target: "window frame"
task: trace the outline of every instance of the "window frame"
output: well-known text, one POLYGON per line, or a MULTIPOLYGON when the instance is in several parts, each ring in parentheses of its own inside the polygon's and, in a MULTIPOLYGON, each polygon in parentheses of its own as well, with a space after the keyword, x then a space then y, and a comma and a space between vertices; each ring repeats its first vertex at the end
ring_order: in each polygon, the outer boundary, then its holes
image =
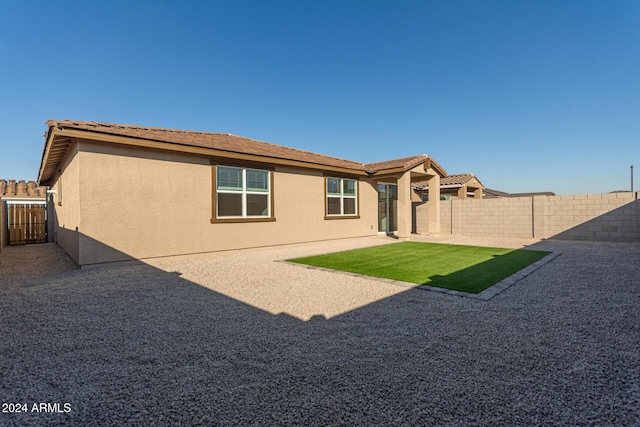
POLYGON ((232 162, 212 162, 212 206, 211 223, 227 223, 250 222, 270 222, 275 221, 274 204, 274 168, 253 164, 236 164, 232 162), (242 199, 242 216, 218 216, 218 193, 225 194, 240 194, 242 199), (242 178, 242 190, 218 190, 217 181, 218 168, 240 169, 242 178), (266 195, 268 199, 267 204, 268 212, 268 216, 247 215, 247 195, 266 195), (247 189, 247 170, 253 170, 261 172, 266 172, 268 175, 267 181, 268 187, 268 191, 252 191, 247 189))
POLYGON ((359 211, 360 213, 359 205, 360 183, 359 179, 352 177, 329 175, 324 175, 324 201, 325 211, 324 220, 344 219, 360 219, 359 211), (329 214, 329 199, 340 199, 340 214, 329 214), (355 200, 355 214, 344 214, 345 203, 345 199, 355 200), (340 194, 336 193, 330 194, 328 185, 329 179, 339 180, 339 184, 340 194), (355 195, 349 195, 344 192, 344 181, 353 181, 354 183, 355 195))

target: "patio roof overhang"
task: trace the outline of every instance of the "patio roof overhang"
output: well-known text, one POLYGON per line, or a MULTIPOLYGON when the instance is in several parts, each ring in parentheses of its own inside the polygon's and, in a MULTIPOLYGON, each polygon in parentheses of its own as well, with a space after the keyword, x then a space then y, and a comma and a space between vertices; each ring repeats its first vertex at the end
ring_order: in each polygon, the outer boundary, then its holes
POLYGON ((412 181, 420 181, 433 176, 438 175, 441 177, 447 176, 446 171, 435 161, 426 155, 423 155, 417 164, 402 165, 384 169, 371 173, 371 176, 377 179, 387 179, 391 178, 396 179, 400 178, 405 173, 409 173, 412 181))

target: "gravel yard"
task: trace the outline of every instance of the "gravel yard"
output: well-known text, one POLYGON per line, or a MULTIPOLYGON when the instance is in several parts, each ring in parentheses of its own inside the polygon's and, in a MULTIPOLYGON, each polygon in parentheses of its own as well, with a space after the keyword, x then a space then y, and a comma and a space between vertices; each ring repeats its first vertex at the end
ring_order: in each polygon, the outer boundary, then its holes
POLYGON ((444 237, 435 240, 453 243, 532 248, 560 252, 560 256, 487 302, 394 285, 360 277, 311 269, 274 261, 390 242, 390 238, 374 237, 160 259, 145 264, 78 270, 59 248, 52 244, 5 248, 0 257, 0 400, 6 410, 27 403, 27 412, 0 413, 0 425, 442 425, 589 425, 640 426, 640 245, 629 244, 511 241, 444 237), (46 403, 59 414, 33 412, 34 404, 46 403))

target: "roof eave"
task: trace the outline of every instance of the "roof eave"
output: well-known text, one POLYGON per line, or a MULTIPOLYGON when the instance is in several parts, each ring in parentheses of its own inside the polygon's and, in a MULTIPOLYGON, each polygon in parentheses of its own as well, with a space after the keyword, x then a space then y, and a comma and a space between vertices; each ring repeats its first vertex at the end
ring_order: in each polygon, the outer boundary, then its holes
POLYGON ((72 127, 55 127, 50 129, 40 170, 38 182, 49 182, 42 177, 49 155, 50 148, 55 137, 59 136, 127 145, 196 154, 212 157, 218 157, 260 162, 311 169, 338 172, 359 176, 367 176, 367 172, 362 168, 352 168, 315 163, 254 154, 250 154, 211 148, 195 146, 146 138, 118 135, 102 132, 77 129, 72 127))
POLYGON ((437 162, 432 158, 429 155, 424 162, 424 166, 425 170, 430 169, 432 169, 442 177, 444 177, 448 176, 448 175, 445 169, 437 162))
POLYGON ((43 151, 41 159, 41 163, 39 169, 37 181, 37 185, 40 186, 45 182, 46 182, 48 186, 49 182, 44 179, 43 175, 44 171, 49 155, 56 128, 50 125, 46 133, 45 146, 43 147, 43 151))
POLYGON ((403 167, 392 167, 394 168, 390 168, 375 170, 367 170, 367 173, 372 176, 377 175, 377 176, 384 175, 395 174, 404 172, 407 170, 403 167))

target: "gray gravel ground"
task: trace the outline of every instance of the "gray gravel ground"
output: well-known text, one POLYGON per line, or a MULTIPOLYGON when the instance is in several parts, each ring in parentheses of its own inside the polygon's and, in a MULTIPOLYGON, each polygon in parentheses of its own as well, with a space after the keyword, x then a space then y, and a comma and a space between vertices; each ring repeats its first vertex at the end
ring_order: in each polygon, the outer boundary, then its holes
MULTIPOLYGON (((381 239, 369 238, 156 260, 152 264, 78 270, 54 244, 7 248, 0 256, 0 402, 28 404, 28 413, 0 413, 0 425, 393 425, 492 426, 501 425, 640 426, 640 245, 577 243, 546 241, 533 244, 533 248, 561 252, 560 256, 488 302, 414 289, 396 287, 368 279, 307 269, 273 260, 383 243, 381 239), (70 413, 31 413, 33 403, 70 403, 70 413)), ((455 243, 480 243, 457 238, 455 243)))

